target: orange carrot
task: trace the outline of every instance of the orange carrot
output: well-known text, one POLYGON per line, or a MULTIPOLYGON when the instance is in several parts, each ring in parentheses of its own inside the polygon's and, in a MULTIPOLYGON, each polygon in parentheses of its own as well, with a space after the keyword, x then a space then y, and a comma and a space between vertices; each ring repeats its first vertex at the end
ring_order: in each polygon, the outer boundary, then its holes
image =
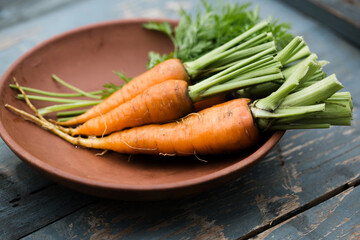
POLYGON ((191 113, 195 106, 198 109, 209 107, 215 104, 226 100, 225 95, 218 95, 217 98, 209 99, 205 100, 201 103, 196 105, 189 95, 189 90, 187 82, 179 80, 168 80, 153 86, 143 92, 132 99, 120 105, 107 113, 89 120, 75 128, 68 128, 63 130, 70 134, 74 135, 103 136, 113 132, 122 130, 127 128, 156 123, 162 123, 172 121, 191 113))
MULTIPOLYGON (((251 36, 267 27, 268 21, 262 21, 238 36, 194 60, 182 63, 179 59, 171 59, 157 65, 153 68, 137 77, 132 80, 122 88, 114 93, 105 100, 85 113, 73 119, 59 124, 65 126, 80 124, 94 117, 103 115, 111 110, 115 107, 133 98, 155 84, 168 80, 185 80, 188 84, 191 76, 192 80, 202 74, 206 73, 207 78, 200 81, 192 86, 192 91, 189 93, 192 100, 198 101, 205 97, 219 93, 211 91, 204 96, 201 95, 204 91, 216 85, 232 80, 240 75, 256 69, 256 66, 267 63, 273 63, 279 60, 274 60, 273 55, 277 52, 273 40, 259 48, 254 49, 253 44, 259 42, 263 43, 272 40, 267 33, 263 33, 249 39, 248 37, 251 36), (234 53, 239 50, 243 50, 247 52, 245 55, 238 56, 234 53), (231 61, 222 61, 225 57, 230 57, 231 61), (211 74, 205 71, 212 69, 211 74)), ((273 80, 283 79, 282 74, 278 74, 273 80)), ((229 91, 222 88, 214 91, 229 91)), ((252 85, 261 83, 260 82, 250 83, 252 85)), ((278 68, 275 73, 280 73, 278 68)), ((227 88, 232 87, 227 84, 227 88)))
POLYGON ((168 80, 172 79, 179 80, 183 80, 189 83, 189 77, 182 63, 179 59, 170 59, 157 65, 151 69, 134 78, 130 82, 126 84, 120 89, 115 92, 110 96, 99 104, 93 107, 85 113, 75 118, 65 122, 59 122, 58 124, 65 126, 75 125, 80 124, 90 119, 101 115, 106 113, 121 104, 133 98, 144 91, 146 89, 158 83, 168 80))
POLYGON ((90 148, 109 150, 127 154, 177 155, 182 156, 198 154, 217 154, 228 153, 245 149, 253 145, 258 141, 259 133, 248 105, 250 101, 249 99, 236 99, 212 107, 190 115, 178 121, 165 124, 156 124, 137 127, 114 133, 102 138, 89 138, 73 137, 62 131, 53 124, 7 105, 6 106, 23 115, 44 128, 52 132, 67 141, 75 145, 90 148))
POLYGON ((177 119, 184 116, 192 111, 193 104, 187 93, 188 91, 188 85, 185 81, 177 80, 169 80, 155 85, 146 90, 132 99, 122 104, 105 114, 91 119, 73 129, 68 129, 68 133, 75 135, 94 135, 99 136, 108 134, 115 131, 130 127, 138 126, 150 123, 162 123, 168 121, 177 119))

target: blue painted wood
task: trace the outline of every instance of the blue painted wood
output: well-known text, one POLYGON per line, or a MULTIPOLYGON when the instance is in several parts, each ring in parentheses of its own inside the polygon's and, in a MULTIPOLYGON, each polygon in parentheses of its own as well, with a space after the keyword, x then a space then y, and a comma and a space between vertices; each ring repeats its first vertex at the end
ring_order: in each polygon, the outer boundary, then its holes
MULTIPOLYGON (((75 239, 107 238, 140 239, 146 236, 146 239, 223 239, 221 238, 236 239, 256 229, 270 224, 274 219, 285 216, 291 212, 302 207, 311 201, 322 196, 328 192, 350 180, 359 178, 358 162, 360 153, 359 142, 351 148, 346 148, 345 145, 351 145, 352 138, 338 146, 344 149, 335 156, 323 145, 327 145, 330 149, 337 147, 336 141, 329 141, 332 137, 337 138, 345 132, 340 130, 334 135, 324 134, 317 131, 311 132, 296 131, 285 136, 277 150, 272 151, 259 165, 235 181, 207 193, 184 199, 151 203, 137 203, 105 200, 82 209, 30 235, 26 239, 54 237, 60 239, 64 234, 74 236, 75 239), (308 144, 312 139, 322 143, 315 144, 312 148, 308 144), (281 160, 285 162, 281 167, 281 160), (289 144, 295 146, 290 148, 289 144)), ((348 223, 355 227, 358 223, 353 221, 348 223)))
POLYGON ((16 239, 25 235, 52 222, 57 219, 74 211, 94 201, 94 198, 60 187, 42 176, 19 160, 15 155, 3 142, 0 146, 0 221, 3 225, 0 228, 0 239, 16 239))
POLYGON ((320 239, 360 239, 360 189, 359 187, 352 187, 330 199, 300 214, 295 217, 260 234, 257 237, 253 238, 254 240, 267 239, 320 239))
POLYGON ((316 20, 322 23, 331 29, 338 33, 358 47, 360 47, 360 0, 294 0, 282 0, 290 5, 295 7, 316 20))
MULTIPOLYGON (((1 141, 0 170, 7 173, 1 175, 0 186, 5 186, 0 193, 0 220, 11 223, 8 228, 1 231, 1 238, 8 239, 26 236, 25 239, 62 239, 66 238, 83 239, 97 238, 152 239, 162 238, 167 239, 236 239, 265 227, 275 219, 286 215, 352 180, 359 178, 360 134, 358 111, 360 91, 357 79, 360 74, 360 52, 356 49, 318 23, 277 1, 253 1, 260 4, 262 16, 273 15, 283 21, 292 22, 294 34, 303 36, 313 51, 317 53, 320 59, 330 60, 331 64, 325 69, 329 73, 335 72, 347 91, 351 90, 354 97, 355 113, 353 127, 337 127, 326 130, 288 131, 278 146, 256 167, 236 180, 204 194, 178 200, 149 203, 138 203, 95 199, 57 186, 30 169, 19 160, 1 141)), ((144 0, 138 1, 78 1, 56 10, 0 30, 0 75, 24 52, 45 39, 67 30, 87 24, 111 19, 135 17, 162 17, 177 18, 176 7, 180 3, 186 8, 193 9, 200 1, 168 1, 160 0, 148 1, 144 0)), ((349 225, 358 223, 349 220, 349 225)))
MULTIPOLYGON (((73 4, 75 2, 72 0, 50 0, 52 1, 44 0, 29 0, 25 1, 21 0, 0 0, 0 28, 7 28, 11 26, 20 22, 23 22, 43 14, 46 14, 50 12, 55 11, 69 4, 73 4)), ((81 0, 75 0, 78 2, 81 0)))

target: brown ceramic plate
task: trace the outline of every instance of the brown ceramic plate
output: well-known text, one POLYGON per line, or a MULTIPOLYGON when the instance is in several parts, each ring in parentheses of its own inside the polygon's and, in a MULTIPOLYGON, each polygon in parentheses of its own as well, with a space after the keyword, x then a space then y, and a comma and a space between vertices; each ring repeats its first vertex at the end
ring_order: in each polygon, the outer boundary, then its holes
MULTIPOLYGON (((151 50, 164 53, 172 50, 173 46, 167 37, 160 33, 144 30, 141 25, 148 19, 114 21, 83 27, 57 36, 37 46, 17 60, 2 76, 0 84, 0 132, 3 139, 14 152, 24 161, 51 179, 70 188, 86 193, 102 197, 131 200, 154 200, 178 197, 200 192, 230 180, 247 170, 262 158, 279 140, 284 132, 277 132, 270 136, 264 136, 262 141, 259 145, 240 154, 202 157, 208 162, 199 161, 196 157, 171 157, 129 156, 116 153, 109 153, 103 156, 95 156, 96 150, 77 148, 59 138, 12 113, 3 107, 7 103, 28 111, 27 106, 21 101, 14 99, 17 92, 8 87, 14 76, 22 85, 57 92, 63 92, 68 90, 51 80, 51 74, 56 74, 67 81, 84 90, 99 90, 104 83, 120 81, 111 71, 116 70, 122 70, 129 76, 134 76, 146 70, 147 53, 151 50)), ((37 107, 44 107, 46 103, 33 101, 37 107)))

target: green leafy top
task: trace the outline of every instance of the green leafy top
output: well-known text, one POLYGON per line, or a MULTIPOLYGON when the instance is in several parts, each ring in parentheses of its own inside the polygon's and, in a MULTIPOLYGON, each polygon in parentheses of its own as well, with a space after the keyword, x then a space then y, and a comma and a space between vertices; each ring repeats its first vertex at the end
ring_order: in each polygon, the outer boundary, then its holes
POLYGON ((124 83, 119 85, 117 85, 113 83, 108 83, 103 85, 103 88, 105 89, 102 90, 101 99, 105 99, 106 98, 119 89, 123 87, 124 84, 129 82, 133 79, 128 77, 122 72, 120 71, 114 71, 112 72, 122 80, 126 83, 124 83))
MULTIPOLYGON (((173 42, 175 47, 174 52, 170 55, 162 55, 152 52, 149 56, 148 68, 152 67, 158 63, 171 57, 175 57, 180 59, 184 62, 191 61, 232 39, 252 27, 261 20, 259 17, 259 7, 249 10, 251 3, 242 4, 236 3, 236 4, 220 2, 214 6, 203 0, 202 3, 204 10, 202 13, 198 7, 194 18, 182 8, 180 11, 180 22, 173 32, 171 26, 168 22, 159 23, 153 22, 144 24, 144 28, 164 32, 173 42)), ((291 25, 284 23, 278 23, 278 21, 272 21, 268 28, 262 30, 273 33, 278 49, 282 49, 286 44, 290 42, 293 37, 288 31, 291 25)))

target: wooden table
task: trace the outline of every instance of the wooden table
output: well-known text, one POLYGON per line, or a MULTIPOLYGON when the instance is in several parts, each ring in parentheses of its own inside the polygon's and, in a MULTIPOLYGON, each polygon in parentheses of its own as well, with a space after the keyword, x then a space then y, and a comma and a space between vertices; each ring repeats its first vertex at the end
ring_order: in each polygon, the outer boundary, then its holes
MULTIPOLYGON (((329 73, 336 73, 346 90, 350 90, 354 98, 354 118, 352 127, 335 127, 323 130, 304 130, 288 131, 277 146, 256 166, 244 175, 239 176, 236 180, 208 192, 178 200, 155 202, 128 202, 103 199, 85 195, 65 188, 47 179, 26 165, 0 139, 0 239, 206 239, 360 239, 360 124, 358 111, 360 91, 360 51, 324 26, 280 1, 272 0, 260 1, 261 15, 265 17, 272 15, 281 20, 291 22, 294 34, 303 36, 313 51, 317 53, 320 59, 326 59, 332 63, 324 69, 329 73)), ((194 12, 199 1, 131 0, 84 1, 58 0, 50 1, 42 0, 26 1, 0 1, 0 74, 4 73, 9 66, 27 50, 50 37, 76 27, 111 19, 145 17, 157 17, 178 18, 177 10, 180 3, 186 10, 194 12)))

